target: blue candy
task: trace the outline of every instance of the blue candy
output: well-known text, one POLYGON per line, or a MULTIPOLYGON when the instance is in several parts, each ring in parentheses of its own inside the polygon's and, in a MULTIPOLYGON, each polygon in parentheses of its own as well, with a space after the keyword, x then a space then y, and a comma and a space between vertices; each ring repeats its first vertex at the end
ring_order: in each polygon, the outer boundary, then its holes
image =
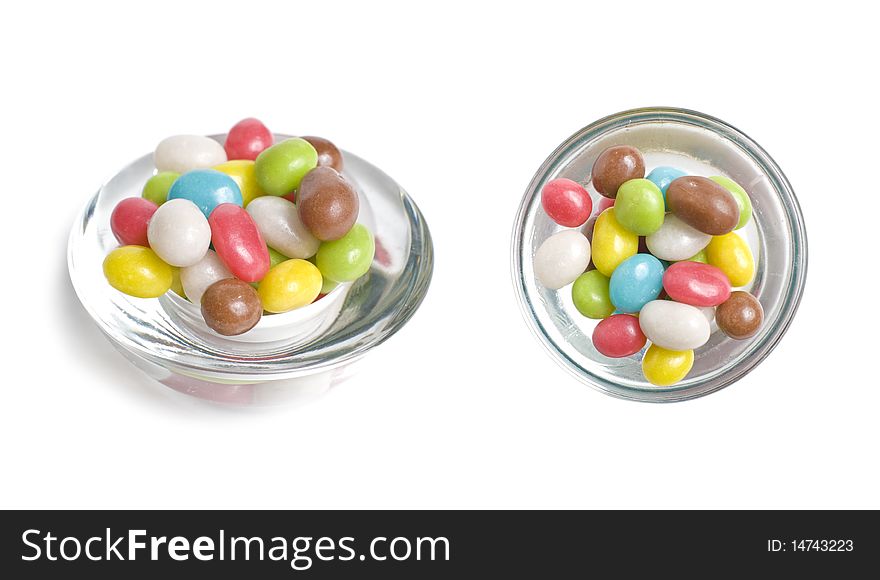
POLYGON ((609 288, 610 300, 617 310, 624 313, 638 313, 644 305, 658 297, 663 287, 662 283, 664 268, 660 260, 649 254, 637 254, 625 260, 615 269, 610 279, 609 288))
POLYGON ((215 207, 223 203, 232 203, 239 206, 243 206, 243 199, 241 191, 237 184, 230 176, 212 169, 196 169, 183 174, 175 180, 168 194, 168 199, 182 198, 192 201, 208 218, 215 207))
POLYGON ((676 168, 667 166, 660 166, 652 170, 645 178, 656 185, 662 192, 665 201, 667 189, 672 181, 680 177, 686 176, 686 173, 676 168))

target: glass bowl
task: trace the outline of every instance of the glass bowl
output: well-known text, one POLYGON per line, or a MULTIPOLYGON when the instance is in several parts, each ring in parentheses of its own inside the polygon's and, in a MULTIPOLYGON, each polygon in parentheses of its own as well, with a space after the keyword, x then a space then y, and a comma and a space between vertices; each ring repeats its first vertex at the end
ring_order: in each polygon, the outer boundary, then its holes
POLYGON ((516 217, 512 242, 512 276, 518 301, 527 324, 553 358, 577 379, 607 394, 625 399, 650 402, 682 401, 713 393, 738 380, 761 362, 782 338, 798 307, 803 291, 807 267, 807 240, 802 214, 791 186, 773 159, 747 135, 722 121, 694 111, 669 108, 646 108, 622 112, 602 119, 577 132, 557 148, 537 171, 526 191, 516 217), (694 367, 685 379, 672 387, 655 387, 645 380, 640 369, 643 352, 628 358, 614 359, 603 356, 592 346, 591 333, 598 322, 582 316, 573 306, 569 285, 558 291, 546 289, 535 281, 533 255, 544 240, 561 229, 541 208, 540 193, 545 183, 561 176, 584 184, 593 197, 594 207, 601 196, 590 186, 590 173, 594 160, 607 147, 624 144, 634 146, 643 152, 648 170, 659 165, 670 165, 699 176, 725 175, 742 185, 750 195, 753 206, 753 220, 738 232, 752 248, 756 262, 756 276, 747 289, 759 298, 766 314, 763 326, 756 336, 745 340, 730 340, 714 326, 710 342, 695 351, 694 367))
MULTIPOLYGON (((103 258, 118 245, 109 227, 109 215, 122 198, 139 195, 145 181, 156 172, 151 153, 135 160, 110 179, 85 206, 71 230, 68 247, 68 267, 73 286, 83 306, 115 347, 140 369, 169 387, 204 399, 243 404, 271 403, 297 396, 298 387, 330 386, 349 373, 342 370, 399 330, 419 307, 427 291, 433 271, 433 246, 427 224, 414 202, 398 184, 379 169, 351 153, 344 152, 344 176, 356 187, 360 200, 359 220, 375 234, 376 254, 368 274, 353 283, 342 284, 313 304, 287 313, 264 316, 254 329, 238 337, 221 337, 204 324, 198 307, 170 291, 158 299, 139 299, 122 294, 109 286, 102 273, 103 258)), ((287 135, 276 135, 276 141, 286 139, 287 135)), ((211 136, 222 143, 224 135, 211 136)))

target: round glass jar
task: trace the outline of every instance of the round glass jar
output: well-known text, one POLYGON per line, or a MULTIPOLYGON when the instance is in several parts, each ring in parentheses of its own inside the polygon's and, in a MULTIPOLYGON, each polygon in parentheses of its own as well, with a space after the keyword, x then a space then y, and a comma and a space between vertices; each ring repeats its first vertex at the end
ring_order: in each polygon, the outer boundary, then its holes
MULTIPOLYGON (((106 254, 119 245, 109 227, 110 212, 121 199, 139 195, 145 182, 155 171, 151 153, 135 160, 110 179, 85 206, 71 230, 68 247, 68 267, 73 286, 82 304, 112 344, 136 366, 170 388, 205 399, 238 404, 266 404, 299 397, 299 392, 325 389, 349 374, 344 369, 399 330, 415 312, 427 292, 433 269, 433 245, 425 219, 407 193, 381 170, 352 154, 344 151, 344 177, 353 184, 360 198, 360 221, 375 234, 376 254, 368 274, 352 283, 342 284, 311 305, 282 314, 265 315, 254 329, 237 337, 220 336, 205 325, 198 307, 170 291, 158 299, 138 299, 112 289, 103 276, 102 263, 106 254)), ((224 135, 211 136, 222 144, 224 135)), ((276 142, 289 137, 276 134, 276 142)))
POLYGON ((802 214, 791 186, 776 163, 761 147, 742 132, 718 119, 694 111, 668 108, 647 108, 627 111, 601 119, 577 132, 558 147, 537 171, 525 193, 516 216, 512 242, 512 274, 515 291, 527 324, 554 359, 575 378, 609 395, 625 399, 650 402, 675 402, 694 398, 720 390, 747 374, 771 352, 790 324, 802 296, 807 268, 807 240, 802 214), (541 208, 540 192, 546 182, 563 176, 586 185, 596 204, 601 196, 589 185, 592 165, 602 151, 614 145, 633 145, 644 154, 647 170, 660 165, 671 165, 694 175, 725 175, 742 185, 752 198, 753 216, 750 224, 737 232, 749 243, 756 260, 756 276, 747 289, 760 299, 766 317, 759 333, 747 340, 731 340, 715 327, 708 343, 695 351, 694 367, 685 379, 672 387, 654 387, 643 378, 641 367, 642 352, 629 358, 613 359, 600 355, 592 345, 591 334, 598 321, 583 317, 572 305, 570 285, 560 290, 548 290, 536 282, 533 266, 534 253, 544 240, 563 228, 552 221, 541 208))

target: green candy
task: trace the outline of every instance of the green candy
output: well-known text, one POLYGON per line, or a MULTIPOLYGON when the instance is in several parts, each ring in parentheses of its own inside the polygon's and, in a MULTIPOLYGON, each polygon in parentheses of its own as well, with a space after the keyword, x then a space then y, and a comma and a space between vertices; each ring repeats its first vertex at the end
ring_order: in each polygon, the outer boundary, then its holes
POLYGON ((590 270, 580 275, 575 281, 572 287, 572 298, 575 306, 582 315, 592 319, 603 319, 608 317, 616 310, 611 301, 609 291, 609 278, 597 270, 590 270))
POLYGON ((172 185, 180 175, 179 173, 168 171, 158 173, 147 180, 142 192, 142 197, 158 205, 162 205, 167 199, 168 193, 172 185))
POLYGON ((291 259, 270 247, 268 247, 269 254, 270 258, 270 269, 283 262, 289 259, 291 259))
POLYGON ((699 262, 704 264, 708 264, 708 256, 705 249, 703 249, 693 256, 689 258, 685 261, 699 262))
POLYGON ((306 140, 299 138, 291 138, 271 146, 259 154, 255 161, 255 174, 257 182, 264 192, 269 195, 280 196, 290 193, 297 189, 302 179, 309 171, 317 166, 318 156, 316 149, 306 140))
POLYGON ((622 184, 618 190, 614 206, 614 215, 620 225, 631 232, 641 236, 647 236, 659 230, 663 223, 665 212, 665 204, 662 192, 654 183, 646 179, 633 179, 622 184))
POLYGON ((741 186, 729 178, 722 176, 712 176, 710 179, 728 190, 733 196, 740 210, 740 216, 737 225, 734 229, 739 229, 745 226, 751 218, 752 212, 752 205, 748 194, 741 186))
POLYGON ((332 291, 339 285, 339 283, 324 277, 322 287, 320 293, 325 295, 330 293, 332 291))
POLYGON ((320 245, 316 257, 316 264, 324 279, 328 279, 336 282, 346 282, 355 280, 365 274, 369 269, 374 257, 375 245, 373 237, 369 230, 361 224, 355 224, 347 234, 338 240, 324 242, 320 245))

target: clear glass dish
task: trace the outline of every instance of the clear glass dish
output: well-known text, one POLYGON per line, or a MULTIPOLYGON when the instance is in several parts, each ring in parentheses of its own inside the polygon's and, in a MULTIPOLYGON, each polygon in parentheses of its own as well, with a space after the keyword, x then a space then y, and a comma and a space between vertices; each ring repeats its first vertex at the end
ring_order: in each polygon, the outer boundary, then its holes
MULTIPOLYGON (((170 292, 156 300, 129 297, 111 288, 103 277, 102 262, 107 253, 118 245, 109 227, 110 212, 122 198, 139 195, 145 181, 155 172, 151 153, 135 160, 110 179, 85 206, 71 230, 68 247, 68 268, 75 291, 86 310, 115 347, 142 370, 172 389, 210 400, 244 404, 271 403, 292 396, 298 386, 330 385, 346 374, 342 369, 397 332, 419 307, 427 291, 433 271, 433 245, 425 219, 407 193, 381 170, 349 152, 344 152, 344 176, 354 185, 360 197, 360 222, 368 226, 376 237, 376 256, 368 274, 353 283, 341 285, 313 304, 284 314, 266 315, 252 331, 238 337, 223 337, 210 330, 201 319, 198 307, 170 292)), ((222 143, 224 135, 212 136, 222 143)), ((286 139, 287 135, 276 135, 276 140, 286 139)))
POLYGON ((552 357, 578 380, 605 393, 619 398, 650 402, 675 402, 706 395, 732 384, 758 365, 782 338, 800 303, 807 270, 807 239, 802 214, 791 186, 776 163, 761 147, 742 132, 718 119, 694 111, 666 108, 645 108, 618 113, 600 120, 577 132, 556 149, 539 169, 526 190, 516 217, 512 242, 512 274, 515 291, 526 322, 552 357), (534 280, 533 255, 544 239, 563 228, 554 223, 541 208, 540 192, 546 182, 562 176, 585 184, 597 203, 600 197, 590 185, 590 171, 597 156, 609 146, 625 144, 635 146, 643 152, 648 170, 658 165, 673 165, 695 175, 725 175, 741 184, 752 197, 753 222, 738 232, 750 244, 756 259, 756 277, 748 289, 759 298, 765 312, 764 325, 757 335, 745 341, 732 340, 715 330, 708 343, 696 351, 693 369, 683 381, 671 387, 655 387, 645 380, 640 369, 643 352, 630 358, 610 359, 595 351, 590 337, 597 322, 580 315, 572 304, 569 286, 559 291, 545 289, 534 280))

